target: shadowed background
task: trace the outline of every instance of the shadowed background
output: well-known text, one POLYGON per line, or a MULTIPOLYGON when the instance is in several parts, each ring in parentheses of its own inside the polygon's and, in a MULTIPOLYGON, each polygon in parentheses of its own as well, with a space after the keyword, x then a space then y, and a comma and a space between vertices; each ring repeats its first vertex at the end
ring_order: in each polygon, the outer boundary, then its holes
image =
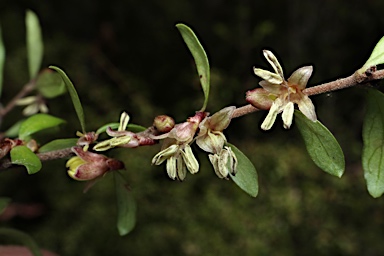
MULTIPOLYGON (((279 118, 271 132, 262 132, 259 127, 266 113, 262 112, 233 120, 226 134, 228 139, 249 157, 258 170, 260 189, 258 198, 251 198, 230 181, 219 180, 208 163, 207 156, 194 147, 202 167, 197 175, 188 175, 184 183, 172 181, 167 177, 164 166, 151 166, 151 159, 159 150, 160 146, 115 150, 110 153, 125 162, 129 181, 138 206, 136 229, 126 237, 119 237, 115 226, 116 212, 112 177, 107 176, 86 194, 82 194, 84 184, 67 178, 64 160, 46 163, 38 174, 29 177, 23 169, 14 169, 0 173, 0 195, 13 198, 14 214, 2 218, 1 225, 20 229, 32 235, 41 246, 64 255, 308 255, 314 252, 318 255, 378 255, 384 252, 383 238, 384 234, 383 199, 372 199, 366 191, 361 164, 361 129, 364 110, 364 89, 354 88, 313 97, 319 119, 333 132, 343 148, 346 158, 346 174, 340 179, 325 174, 312 163, 296 128, 284 132, 279 118)), ((0 1, 0 19, 7 55, 2 103, 6 103, 28 80, 25 43, 24 15, 27 8, 37 12, 42 25, 45 47, 43 66, 56 65, 65 70, 76 86, 84 107, 88 129, 96 129, 105 123, 118 121, 120 113, 124 110, 130 114, 133 123, 149 127, 157 114, 169 114, 180 123, 202 106, 203 97, 192 58, 174 25, 181 21, 193 28, 207 52, 211 66, 211 92, 207 110, 213 113, 228 105, 244 106, 245 92, 258 86, 259 79, 252 72, 253 66, 271 69, 261 54, 262 49, 270 49, 278 56, 287 76, 299 66, 314 64, 314 73, 308 86, 349 75, 362 66, 376 43, 384 34, 383 1, 280 1, 255 1, 245 0, 228 3, 224 1, 116 1, 4 1, 0 1)), ((46 139, 72 137, 80 128, 70 98, 66 95, 49 101, 50 113, 69 121, 60 133, 46 139)), ((20 118, 18 107, 4 121, 3 130, 20 118)))

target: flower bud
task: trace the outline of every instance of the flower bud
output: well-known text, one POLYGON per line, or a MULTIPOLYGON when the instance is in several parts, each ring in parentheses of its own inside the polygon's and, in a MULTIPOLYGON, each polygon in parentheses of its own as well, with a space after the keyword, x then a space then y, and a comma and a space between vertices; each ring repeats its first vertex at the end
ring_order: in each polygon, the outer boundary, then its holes
POLYGON ((166 133, 170 131, 175 126, 175 122, 173 118, 169 116, 165 115, 160 115, 155 117, 153 125, 158 131, 162 133, 166 133))
POLYGON ((92 180, 103 176, 106 172, 114 170, 119 170, 124 169, 124 165, 122 162, 115 159, 109 158, 103 155, 98 154, 87 151, 84 151, 80 146, 72 147, 72 151, 77 155, 67 161, 66 165, 69 169, 67 174, 73 179, 81 181, 92 180))

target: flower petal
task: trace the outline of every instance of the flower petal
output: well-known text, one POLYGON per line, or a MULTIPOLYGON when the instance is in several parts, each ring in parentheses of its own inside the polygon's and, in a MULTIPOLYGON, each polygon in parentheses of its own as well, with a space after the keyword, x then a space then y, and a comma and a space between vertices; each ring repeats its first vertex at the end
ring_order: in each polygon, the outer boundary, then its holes
POLYGON ((308 81, 311 76, 313 71, 313 67, 311 66, 306 66, 302 67, 293 72, 291 76, 288 79, 288 83, 291 85, 296 85, 297 88, 301 90, 305 89, 308 81))
POLYGON ((283 105, 283 103, 281 99, 279 98, 277 98, 273 103, 271 107, 267 116, 263 122, 261 126, 261 129, 265 130, 269 130, 273 125, 276 119, 277 114, 281 112, 283 105))
POLYGON ((167 159, 166 166, 167 173, 170 178, 174 180, 176 180, 175 179, 177 175, 176 161, 176 157, 175 156, 171 156, 171 157, 167 159))
POLYGON ((285 129, 289 129, 292 123, 293 116, 294 112, 294 103, 292 102, 288 102, 287 105, 285 105, 282 115, 283 122, 284 126, 285 129))
POLYGON ((281 84, 274 84, 267 82, 269 81, 263 80, 259 82, 260 87, 261 86, 267 91, 273 94, 277 94, 276 95, 281 93, 281 88, 282 88, 281 84))
POLYGON ((226 107, 217 112, 210 117, 208 117, 209 121, 208 119, 209 124, 208 124, 210 129, 216 131, 222 131, 227 128, 231 120, 232 115, 234 111, 237 108, 234 106, 228 106, 230 107, 226 107))
POLYGON ((311 100, 307 95, 303 94, 303 95, 300 101, 297 102, 299 109, 306 117, 312 121, 316 121, 317 119, 315 108, 311 100))
MULTIPOLYGON (((173 156, 179 149, 179 145, 174 144, 172 145, 171 145, 165 149, 161 151, 154 156, 152 160, 152 164, 159 165, 169 158, 173 157, 173 156)), ((168 166, 168 162, 167 160, 167 164, 168 166)))
POLYGON ((198 172, 199 170, 199 164, 192 151, 191 147, 187 144, 184 149, 184 150, 181 151, 182 157, 182 158, 184 162, 191 174, 194 174, 198 172))
POLYGON ((247 91, 246 96, 246 101, 253 105, 254 107, 265 110, 270 109, 272 105, 273 101, 270 96, 272 95, 269 92, 262 88, 258 88, 253 90, 247 91))
POLYGON ((273 84, 280 84, 284 81, 282 77, 279 75, 275 73, 273 73, 269 71, 258 68, 254 68, 254 73, 258 76, 267 81, 273 84))
POLYGON ((263 53, 268 62, 270 63, 274 70, 275 70, 276 74, 279 74, 282 79, 284 80, 284 76, 282 68, 279 62, 275 56, 271 51, 267 50, 263 50, 263 53))
POLYGON ((130 119, 129 115, 125 112, 123 112, 120 117, 120 123, 118 129, 118 131, 124 131, 126 128, 130 119))

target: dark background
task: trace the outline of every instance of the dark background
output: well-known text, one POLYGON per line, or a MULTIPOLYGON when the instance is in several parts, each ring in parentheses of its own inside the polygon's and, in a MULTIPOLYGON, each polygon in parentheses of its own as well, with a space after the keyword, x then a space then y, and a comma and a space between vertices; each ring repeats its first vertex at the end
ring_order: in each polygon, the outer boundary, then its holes
MULTIPOLYGON (((0 195, 12 197, 16 214, 2 220, 1 225, 20 229, 32 235, 41 246, 64 255, 382 255, 384 231, 383 200, 371 198, 366 190, 361 163, 361 129, 364 110, 364 88, 354 88, 313 97, 319 119, 332 131, 344 150, 347 165, 345 175, 340 179, 325 174, 313 164, 295 127, 285 132, 279 117, 271 132, 262 132, 259 127, 266 113, 257 113, 234 120, 226 132, 227 138, 249 157, 258 170, 260 189, 257 199, 251 198, 229 181, 219 180, 208 163, 207 156, 195 148, 201 164, 200 172, 181 183, 168 180, 164 166, 151 166, 151 159, 159 151, 160 146, 113 150, 112 155, 125 161, 128 179, 138 207, 136 228, 127 236, 119 237, 115 226, 116 212, 112 177, 107 176, 86 194, 82 194, 84 184, 67 178, 64 160, 50 162, 36 175, 28 176, 23 169, 14 169, 0 173, 0 195)), ((258 86, 259 79, 252 73, 252 66, 270 68, 260 52, 264 49, 273 50, 281 61, 287 77, 295 68, 310 64, 315 66, 309 86, 349 75, 362 66, 376 43, 384 34, 384 1, 333 1, 329 0, 305 1, 219 1, 117 1, 13 1, 1 0, 0 5, 0 19, 7 56, 2 104, 6 103, 28 80, 24 18, 26 9, 32 9, 40 18, 44 36, 45 52, 43 66, 56 65, 64 69, 75 84, 84 106, 88 129, 96 129, 105 123, 117 121, 123 109, 129 113, 133 123, 150 126, 155 115, 169 114, 180 123, 202 106, 203 98, 193 61, 175 26, 180 21, 193 28, 207 52, 211 66, 211 91, 208 110, 212 113, 228 105, 243 106, 245 92, 258 86)), ((80 128, 69 97, 65 95, 48 102, 51 113, 69 122, 61 131, 46 139, 72 137, 80 128)), ((17 108, 4 121, 3 130, 19 119, 21 108, 17 108)))

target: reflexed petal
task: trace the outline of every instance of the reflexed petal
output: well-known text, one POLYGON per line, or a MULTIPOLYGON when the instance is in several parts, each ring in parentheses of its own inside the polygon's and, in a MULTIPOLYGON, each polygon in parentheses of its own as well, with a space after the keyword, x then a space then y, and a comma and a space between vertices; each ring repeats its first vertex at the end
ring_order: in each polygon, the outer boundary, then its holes
POLYGON ((269 81, 263 80, 259 82, 259 85, 263 87, 264 89, 270 93, 278 95, 279 93, 280 95, 280 91, 282 86, 281 84, 274 84, 267 82, 269 81))
POLYGON ((269 71, 257 68, 254 68, 254 73, 258 76, 267 81, 273 84, 280 84, 284 81, 282 77, 279 75, 275 73, 273 73, 269 71))
POLYGON ((219 168, 219 171, 222 176, 222 177, 227 178, 229 174, 229 168, 228 164, 231 157, 230 152, 224 149, 220 152, 219 157, 218 164, 219 168))
POLYGON ((129 115, 125 112, 124 111, 121 115, 120 119, 120 123, 119 126, 118 131, 124 131, 126 128, 130 119, 129 115))
POLYGON ((301 90, 305 89, 309 79, 311 76, 313 71, 313 67, 311 66, 305 66, 303 67, 302 67, 293 72, 291 76, 288 79, 288 83, 291 85, 296 85, 298 89, 302 89, 301 90))
POLYGON ((271 99, 270 94, 269 92, 261 88, 258 88, 253 90, 247 91, 246 96, 246 101, 253 105, 254 107, 265 110, 271 108, 273 101, 273 99, 271 99))
POLYGON ((235 155, 230 147, 226 146, 225 145, 224 150, 227 150, 229 153, 229 165, 231 174, 234 175, 237 173, 237 165, 238 163, 236 155, 235 155))
POLYGON ((312 121, 316 121, 317 119, 315 108, 311 100, 307 95, 303 94, 303 95, 300 101, 297 102, 299 109, 306 117, 312 121))
POLYGON ((166 164, 166 168, 168 176, 172 179, 175 180, 175 179, 177 175, 176 161, 176 157, 175 156, 171 156, 173 157, 168 158, 166 164))
MULTIPOLYGON (((161 151, 153 157, 152 162, 152 164, 159 165, 165 161, 167 159, 168 159, 176 153, 179 149, 179 145, 174 144, 161 151)), ((167 164, 168 166, 168 163, 167 164)))
POLYGON ((278 97, 273 103, 271 107, 267 116, 261 126, 261 129, 265 130, 269 130, 273 125, 276 119, 277 114, 281 112, 282 108, 282 102, 278 97))
POLYGON ((267 50, 263 50, 263 53, 268 62, 269 62, 275 71, 276 73, 280 75, 280 77, 284 79, 284 76, 282 68, 279 62, 275 56, 272 52, 267 50))
POLYGON ((191 147, 187 144, 184 149, 184 150, 181 151, 182 157, 183 160, 187 168, 190 172, 191 174, 195 174, 196 173, 199 171, 199 164, 192 151, 191 147))
POLYGON ((221 173, 219 169, 220 169, 219 166, 219 156, 216 154, 210 154, 209 157, 209 159, 214 169, 216 175, 220 178, 224 178, 221 173))
POLYGON ((206 135, 199 137, 196 140, 196 144, 203 150, 210 153, 216 153, 220 152, 223 147, 225 142, 226 142, 226 138, 222 132, 213 132, 209 131, 206 135))
POLYGON ((289 129, 292 123, 293 116, 294 112, 294 103, 292 102, 288 102, 286 106, 285 106, 282 114, 283 124, 284 122, 284 127, 285 129, 289 129))

